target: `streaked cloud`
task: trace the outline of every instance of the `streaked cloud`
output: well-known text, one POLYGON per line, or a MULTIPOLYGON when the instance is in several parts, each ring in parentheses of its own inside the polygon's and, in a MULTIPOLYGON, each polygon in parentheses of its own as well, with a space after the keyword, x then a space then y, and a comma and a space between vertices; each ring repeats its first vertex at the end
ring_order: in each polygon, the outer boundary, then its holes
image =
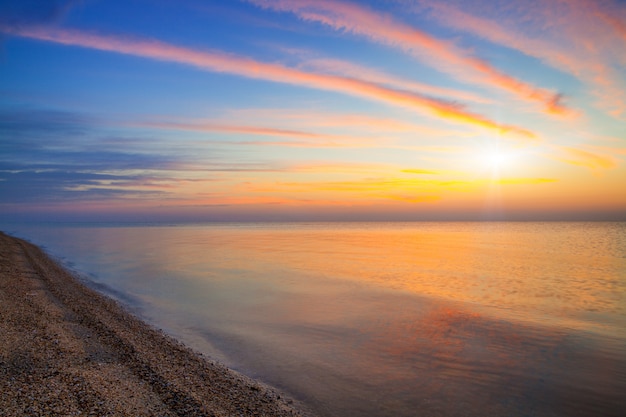
POLYGON ((544 184, 555 183, 559 179, 549 178, 524 178, 468 179, 463 177, 446 179, 434 179, 383 176, 374 178, 364 178, 340 181, 313 181, 289 182, 285 181, 269 183, 259 182, 252 184, 246 184, 242 190, 246 192, 257 194, 268 194, 285 196, 312 195, 325 199, 351 200, 384 199, 418 203, 438 201, 450 193, 469 192, 497 184, 504 186, 529 185, 540 186, 544 184))
POLYGON ((424 63, 446 72, 462 80, 469 80, 507 91, 514 94, 521 99, 542 104, 545 111, 550 114, 561 115, 570 113, 568 108, 562 103, 560 94, 535 86, 496 68, 485 60, 480 58, 448 41, 444 41, 382 13, 378 13, 366 7, 352 3, 324 0, 302 0, 298 1, 282 0, 248 0, 252 3, 265 8, 295 13, 303 20, 322 23, 339 31, 345 31, 366 37, 373 41, 401 49, 405 52, 418 58, 424 63))
POLYGON ((235 125, 231 125, 207 122, 190 122, 186 123, 176 122, 139 122, 133 124, 138 126, 162 129, 181 130, 185 130, 203 132, 214 132, 237 133, 266 136, 283 136, 301 138, 322 138, 324 135, 309 132, 276 128, 257 126, 235 125))
POLYGON ((584 83, 596 97, 601 108, 616 117, 626 117, 626 85, 618 67, 626 65, 626 55, 618 53, 626 49, 624 38, 626 27, 619 16, 626 22, 626 11, 610 6, 612 2, 602 2, 582 0, 565 0, 548 5, 544 2, 507 2, 508 9, 512 11, 508 16, 500 16, 501 5, 496 2, 485 3, 481 0, 444 2, 429 0, 419 0, 420 4, 428 9, 433 17, 442 24, 480 37, 493 43, 517 50, 578 79, 584 83), (481 11, 481 16, 471 13, 476 9, 481 11))
POLYGON ((400 171, 403 173, 413 174, 426 175, 435 175, 439 173, 436 171, 420 169, 404 169, 400 171))
POLYGON ((67 213, 59 218, 159 219, 181 220, 394 219, 479 218, 487 206, 529 218, 574 213, 625 213, 626 133, 622 123, 626 113, 626 6, 617 0, 394 0, 385 2, 344 0, 242 0, 206 6, 167 2, 132 4, 119 0, 80 3, 80 9, 70 10, 76 1, 0 2, 0 34, 3 48, 0 88, 0 217, 47 218, 48 213, 67 213))
POLYGON ((561 147, 557 147, 558 154, 554 155, 553 158, 560 161, 570 164, 595 169, 609 169, 617 166, 617 162, 615 158, 609 155, 604 155, 577 148, 563 146, 561 147))
POLYGON ((239 145, 312 148, 398 148, 397 140, 408 135, 426 140, 446 136, 460 139, 474 136, 477 134, 455 129, 441 129, 405 122, 395 119, 387 119, 361 114, 343 114, 284 109, 247 109, 230 112, 222 118, 212 120, 202 119, 168 120, 164 117, 152 116, 149 120, 123 122, 123 125, 132 127, 178 131, 233 134, 237 139, 223 140, 215 138, 211 139, 211 144, 217 146, 226 146, 239 145), (288 140, 259 140, 241 139, 241 137, 254 136, 283 137, 288 140), (326 132, 330 128, 341 128, 345 133, 339 134, 326 132), (262 122, 266 125, 242 124, 238 120, 248 120, 252 122, 262 122), (289 129, 290 125, 300 126, 301 130, 289 129), (285 126, 281 128, 269 126, 273 124, 285 126))
POLYGON ((474 93, 457 89, 453 89, 419 82, 395 76, 373 68, 342 60, 329 58, 312 58, 303 60, 302 67, 312 69, 316 71, 328 72, 345 76, 353 76, 357 74, 359 79, 361 79, 378 84, 385 85, 402 90, 413 91, 444 97, 451 100, 458 100, 475 102, 480 103, 490 103, 493 101, 474 93))
POLYGON ((238 120, 247 120, 257 123, 263 122, 275 125, 292 126, 304 126, 308 129, 318 131, 330 128, 348 128, 356 135, 374 134, 409 133, 428 138, 450 136, 448 137, 465 138, 476 136, 478 133, 447 126, 441 127, 430 124, 419 124, 392 117, 382 117, 377 114, 370 114, 343 112, 341 113, 324 111, 317 109, 260 108, 229 110, 224 116, 225 123, 233 123, 238 120))
POLYGON ((159 190, 139 190, 134 187, 130 188, 103 185, 107 182, 138 180, 136 177, 77 171, 53 170, 43 170, 8 172, 0 169, 0 200, 7 204, 50 202, 60 202, 94 200, 131 197, 135 198, 154 197, 163 193, 159 190))
POLYGON ((493 180, 490 182, 495 182, 499 184, 506 185, 512 185, 535 184, 543 184, 557 182, 559 179, 551 178, 500 178, 493 180))
POLYGON ((352 78, 303 71, 277 64, 261 62, 245 57, 240 57, 220 52, 210 52, 189 49, 153 40, 145 40, 96 35, 75 30, 39 27, 18 28, 2 27, 3 32, 17 36, 68 45, 72 45, 166 61, 181 63, 210 71, 228 73, 250 78, 266 80, 343 93, 399 106, 412 108, 441 119, 452 122, 469 125, 495 131, 501 134, 512 134, 519 138, 536 140, 536 134, 527 129, 511 125, 503 125, 478 114, 466 110, 460 105, 416 93, 392 89, 373 83, 352 78))
POLYGON ((351 135, 328 134, 286 129, 258 126, 230 124, 210 121, 158 122, 152 121, 128 122, 129 126, 152 128, 168 130, 176 130, 211 133, 223 133, 236 135, 253 136, 286 137, 290 140, 248 140, 244 139, 228 140, 212 139, 211 144, 215 146, 231 146, 236 145, 305 148, 368 148, 384 146, 386 141, 374 138, 351 135))

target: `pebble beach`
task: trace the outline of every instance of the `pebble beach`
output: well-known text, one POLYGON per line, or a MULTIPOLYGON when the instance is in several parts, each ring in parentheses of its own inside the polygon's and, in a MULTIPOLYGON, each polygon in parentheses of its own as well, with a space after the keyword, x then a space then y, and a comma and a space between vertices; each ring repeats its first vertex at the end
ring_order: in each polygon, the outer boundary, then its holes
POLYGON ((237 373, 194 351, 135 317, 114 301, 88 287, 46 255, 41 249, 25 241, 0 233, 0 362, 0 416, 286 416, 310 416, 303 406, 270 387, 237 373))

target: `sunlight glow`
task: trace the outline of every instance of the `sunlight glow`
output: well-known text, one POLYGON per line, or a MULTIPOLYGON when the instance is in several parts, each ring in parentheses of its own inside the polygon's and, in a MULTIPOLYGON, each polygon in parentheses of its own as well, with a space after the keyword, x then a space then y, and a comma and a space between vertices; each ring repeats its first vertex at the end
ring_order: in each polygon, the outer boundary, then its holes
POLYGON ((236 221, 327 220, 528 219, 626 219, 626 128, 626 80, 625 39, 626 3, 622 0, 501 1, 465 0, 376 1, 372 0, 269 0, 152 2, 48 0, 44 13, 27 1, 0 2, 0 35, 3 41, 0 89, 0 157, 0 220, 50 219, 50 211, 60 219, 151 221, 236 221))
POLYGON ((515 162, 516 156, 512 151, 508 151, 499 149, 491 149, 486 152, 483 156, 483 160, 486 166, 491 170, 500 170, 509 166, 515 162))

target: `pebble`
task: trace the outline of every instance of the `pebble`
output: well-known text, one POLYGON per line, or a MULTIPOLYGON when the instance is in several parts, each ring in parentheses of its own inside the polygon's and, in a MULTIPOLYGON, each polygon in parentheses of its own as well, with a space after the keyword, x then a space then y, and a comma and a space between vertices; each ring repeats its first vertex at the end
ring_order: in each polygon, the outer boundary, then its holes
POLYGON ((312 416, 301 404, 265 385, 250 379, 200 355, 133 316, 114 301, 85 286, 35 246, 0 232, 0 387, 0 417, 19 416, 153 416, 161 417, 180 416, 312 416))

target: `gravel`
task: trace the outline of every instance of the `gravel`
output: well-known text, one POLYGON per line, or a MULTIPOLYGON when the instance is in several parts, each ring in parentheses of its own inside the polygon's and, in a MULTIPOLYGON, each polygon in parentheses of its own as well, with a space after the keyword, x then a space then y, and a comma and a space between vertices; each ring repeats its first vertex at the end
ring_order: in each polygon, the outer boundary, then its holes
POLYGON ((0 416, 311 416, 305 407, 272 388, 237 373, 197 353, 130 314, 114 301, 80 283, 73 275, 62 268, 37 247, 25 241, 0 233, 0 416))

